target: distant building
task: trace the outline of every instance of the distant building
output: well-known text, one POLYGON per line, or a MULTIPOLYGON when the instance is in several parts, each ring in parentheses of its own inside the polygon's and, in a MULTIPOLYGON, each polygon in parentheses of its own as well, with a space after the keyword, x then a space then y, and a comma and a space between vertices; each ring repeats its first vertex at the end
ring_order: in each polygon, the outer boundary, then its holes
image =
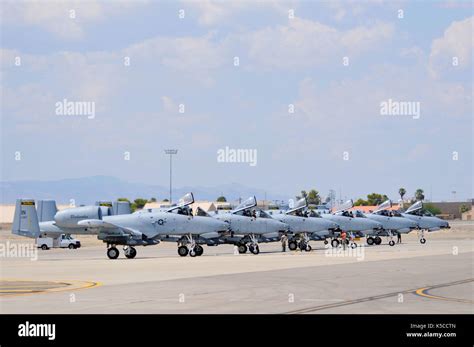
POLYGON ((471 208, 472 209, 468 211, 463 213, 461 219, 465 221, 469 221, 474 220, 473 209, 471 208))
POLYGON ((444 215, 449 215, 456 219, 461 219, 462 215, 461 214, 461 206, 463 206, 464 205, 468 207, 472 210, 472 202, 430 202, 431 205, 441 210, 441 214, 444 215))

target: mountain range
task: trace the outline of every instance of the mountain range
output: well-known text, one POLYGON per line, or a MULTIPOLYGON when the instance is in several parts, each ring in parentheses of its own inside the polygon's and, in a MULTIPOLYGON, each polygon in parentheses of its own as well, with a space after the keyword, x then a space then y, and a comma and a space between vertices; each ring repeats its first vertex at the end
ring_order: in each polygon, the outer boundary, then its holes
MULTIPOLYGON (((21 181, 8 181, 0 182, 0 203, 14 203, 17 198, 54 199, 59 203, 69 203, 72 198, 77 204, 92 204, 98 200, 113 200, 124 197, 132 200, 136 198, 144 198, 149 199, 153 197, 161 200, 169 197, 169 187, 150 184, 128 182, 115 177, 107 176, 93 176, 89 177, 74 178, 46 181, 27 180, 21 181)), ((173 187, 173 202, 188 192, 192 191, 196 200, 214 200, 222 194, 226 197, 227 201, 233 201, 254 195, 259 199, 269 198, 287 201, 287 196, 276 195, 261 189, 249 187, 236 183, 229 183, 211 187, 195 186, 173 187)))

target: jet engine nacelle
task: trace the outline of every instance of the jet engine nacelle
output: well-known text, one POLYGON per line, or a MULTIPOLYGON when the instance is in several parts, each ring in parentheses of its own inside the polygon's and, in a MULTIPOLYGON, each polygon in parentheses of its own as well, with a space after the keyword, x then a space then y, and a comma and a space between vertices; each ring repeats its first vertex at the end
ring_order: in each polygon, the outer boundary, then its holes
POLYGON ((87 219, 97 219, 102 220, 102 216, 104 215, 103 207, 99 206, 86 206, 82 207, 79 207, 67 209, 57 212, 54 218, 56 225, 61 228, 69 228, 82 227, 77 224, 79 221, 87 219))

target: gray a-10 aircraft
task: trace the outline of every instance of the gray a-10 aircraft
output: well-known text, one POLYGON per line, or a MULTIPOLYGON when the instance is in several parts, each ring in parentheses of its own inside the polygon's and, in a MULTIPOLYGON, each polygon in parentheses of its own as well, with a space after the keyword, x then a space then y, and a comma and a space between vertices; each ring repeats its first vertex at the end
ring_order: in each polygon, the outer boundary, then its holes
MULTIPOLYGON (((158 244, 161 237, 168 235, 183 235, 193 233, 198 233, 204 235, 214 235, 227 230, 227 224, 212 218, 188 216, 171 212, 176 209, 194 202, 193 194, 187 194, 184 201, 180 205, 173 207, 166 211, 127 214, 123 215, 103 215, 101 206, 90 206, 74 208, 74 211, 64 210, 56 213, 54 224, 62 230, 72 230, 67 233, 75 233, 82 228, 83 233, 98 234, 98 239, 107 244, 107 256, 111 259, 115 259, 120 255, 116 245, 123 245, 126 258, 134 258, 137 253, 134 247, 140 245, 144 246, 158 244)), ((14 220, 12 229, 13 233, 26 236, 33 234, 37 235, 41 233, 34 200, 17 199, 14 220)))
POLYGON ((290 209, 284 212, 271 214, 273 218, 278 220, 288 225, 291 234, 288 239, 288 246, 291 251, 300 248, 300 250, 311 251, 310 240, 323 240, 335 230, 339 228, 338 224, 330 220, 324 219, 316 212, 312 211, 305 211, 308 205, 306 198, 303 197, 294 204, 290 204, 290 209))
MULTIPOLYGON (((381 223, 375 221, 368 218, 357 218, 353 213, 347 210, 353 207, 353 200, 349 200, 342 205, 332 214, 323 214, 322 217, 336 223, 342 231, 351 232, 359 235, 363 232, 370 232, 375 231, 382 230, 383 227, 381 223)), ((331 245, 336 248, 339 244, 339 240, 332 235, 331 245)))
POLYGON ((248 249, 253 254, 259 254, 258 242, 272 242, 280 240, 281 234, 288 232, 288 225, 272 218, 269 214, 262 210, 256 208, 257 204, 255 196, 253 196, 244 201, 234 210, 230 212, 215 215, 214 217, 219 220, 228 223, 229 227, 230 235, 221 237, 221 243, 230 243, 238 246, 239 253, 246 253, 248 249))
POLYGON ((406 234, 418 228, 418 224, 412 220, 404 217, 396 211, 390 211, 387 209, 391 208, 392 204, 391 200, 387 200, 380 204, 372 213, 366 214, 359 211, 354 212, 356 217, 366 217, 382 224, 384 230, 375 230, 361 233, 367 236, 367 244, 371 245, 375 244, 379 245, 382 241, 380 236, 386 236, 390 238, 389 243, 390 247, 396 245, 392 238, 394 233, 406 234))
POLYGON ((113 202, 107 201, 102 201, 96 202, 96 206, 86 206, 72 207, 58 211, 55 200, 38 200, 36 207, 37 218, 39 222, 39 229, 34 232, 26 230, 13 229, 12 233, 31 238, 44 237, 50 237, 55 238, 59 237, 63 234, 74 234, 81 235, 94 233, 86 227, 76 224, 82 219, 87 219, 102 216, 107 216, 125 214, 130 214, 130 203, 127 201, 117 201, 113 202))
MULTIPOLYGON (((178 254, 183 257, 189 255, 192 257, 203 255, 204 250, 201 244, 206 244, 210 246, 219 245, 221 237, 229 232, 229 225, 226 223, 213 218, 203 210, 198 208, 196 215, 193 215, 192 210, 189 206, 195 202, 192 193, 188 193, 180 200, 179 204, 166 210, 168 214, 168 220, 172 221, 176 218, 179 219, 186 218, 189 225, 178 226, 165 232, 161 232, 157 239, 164 242, 177 242, 178 246, 178 254)), ((135 213, 145 215, 162 211, 160 208, 156 211, 152 209, 140 211, 135 213)))
POLYGON ((419 239, 422 244, 426 243, 426 239, 424 237, 424 230, 427 230, 429 232, 447 228, 451 228, 448 222, 431 214, 430 212, 423 209, 423 204, 420 200, 412 205, 403 213, 400 215, 416 222, 420 231, 419 235, 419 239))

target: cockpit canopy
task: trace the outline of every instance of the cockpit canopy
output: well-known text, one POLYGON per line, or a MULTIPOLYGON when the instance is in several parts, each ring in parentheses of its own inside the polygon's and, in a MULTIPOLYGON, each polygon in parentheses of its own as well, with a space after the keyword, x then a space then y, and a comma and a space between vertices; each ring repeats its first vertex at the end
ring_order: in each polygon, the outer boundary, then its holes
POLYGON ((336 207, 336 212, 340 212, 345 211, 353 207, 353 200, 351 199, 336 207))
POLYGON ((260 218, 272 218, 271 215, 264 211, 256 208, 251 208, 249 209, 245 209, 238 211, 234 212, 234 214, 247 217, 260 218))
POLYGON ((374 212, 374 213, 380 211, 385 210, 392 207, 392 203, 391 200, 386 200, 378 206, 377 207, 374 212))
POLYGON ((255 196, 251 197, 250 197, 237 206, 233 213, 235 213, 253 208, 254 207, 258 204, 257 203, 255 196))
POLYGON ((414 214, 414 212, 422 209, 423 208, 423 204, 422 201, 417 201, 417 202, 410 206, 405 212, 406 213, 414 214))
POLYGON ((307 207, 307 201, 305 197, 302 198, 295 202, 292 200, 289 201, 289 210, 285 213, 289 214, 294 212, 299 211, 307 207))
MULTIPOLYGON (((192 192, 186 194, 181 198, 176 206, 173 206, 167 210, 170 212, 174 210, 179 210, 184 208, 185 207, 194 203, 194 199, 193 194, 192 192)), ((185 213, 180 213, 183 214, 185 213)))

